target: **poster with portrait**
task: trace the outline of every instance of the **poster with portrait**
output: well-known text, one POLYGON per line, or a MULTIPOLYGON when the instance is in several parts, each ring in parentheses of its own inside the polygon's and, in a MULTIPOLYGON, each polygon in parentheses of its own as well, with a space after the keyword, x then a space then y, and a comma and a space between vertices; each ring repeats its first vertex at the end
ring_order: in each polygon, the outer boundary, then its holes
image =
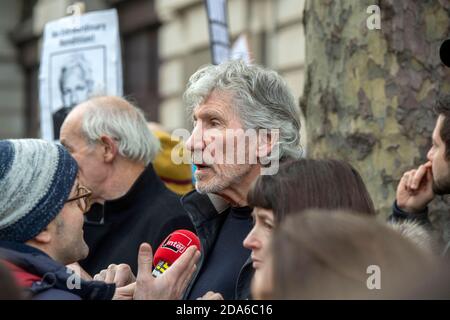
POLYGON ((117 13, 115 9, 100 11, 96 11, 80 15, 69 16, 45 24, 39 80, 40 112, 41 118, 41 130, 42 138, 46 140, 58 140, 60 127, 67 115, 73 107, 93 96, 100 95, 116 95, 121 96, 123 92, 121 53, 117 13))

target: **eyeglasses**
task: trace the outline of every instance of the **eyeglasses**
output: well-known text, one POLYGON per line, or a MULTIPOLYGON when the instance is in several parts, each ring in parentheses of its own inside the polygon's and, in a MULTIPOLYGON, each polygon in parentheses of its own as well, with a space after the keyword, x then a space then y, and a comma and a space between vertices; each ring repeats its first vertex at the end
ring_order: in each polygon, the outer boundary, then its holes
POLYGON ((77 205, 82 212, 85 213, 89 210, 91 205, 91 201, 92 191, 91 191, 85 187, 78 185, 77 188, 77 194, 73 198, 69 198, 66 202, 66 203, 74 201, 77 201, 77 205))

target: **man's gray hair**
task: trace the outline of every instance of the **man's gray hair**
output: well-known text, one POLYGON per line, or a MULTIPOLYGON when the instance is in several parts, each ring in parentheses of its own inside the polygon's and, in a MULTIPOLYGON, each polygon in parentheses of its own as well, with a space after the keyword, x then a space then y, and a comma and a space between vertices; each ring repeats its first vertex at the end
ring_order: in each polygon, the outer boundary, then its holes
POLYGON ((147 125, 145 117, 142 111, 124 99, 119 97, 96 97, 85 102, 86 109, 83 115, 81 130, 88 143, 93 144, 97 143, 102 136, 106 135, 113 139, 117 142, 119 154, 128 159, 137 162, 141 162, 146 165, 153 161, 160 149, 160 142, 151 132, 147 125))
POLYGON ((278 158, 300 158, 302 154, 300 143, 300 111, 285 82, 277 72, 268 70, 256 65, 247 65, 241 60, 232 60, 218 65, 209 65, 200 69, 191 76, 184 95, 184 100, 187 106, 191 111, 206 100, 213 90, 232 94, 233 103, 245 129, 254 129, 279 130, 278 153, 278 158))

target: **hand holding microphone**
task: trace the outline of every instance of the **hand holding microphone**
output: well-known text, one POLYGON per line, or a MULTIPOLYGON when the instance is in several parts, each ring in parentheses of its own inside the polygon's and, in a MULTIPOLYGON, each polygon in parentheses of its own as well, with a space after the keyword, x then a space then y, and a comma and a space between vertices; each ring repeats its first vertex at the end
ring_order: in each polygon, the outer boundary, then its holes
POLYGON ((194 246, 200 251, 200 242, 198 237, 192 232, 188 230, 177 230, 170 234, 161 244, 157 250, 154 257, 153 264, 155 268, 152 273, 153 276, 157 277, 163 274, 190 246, 194 246))
POLYGON ((138 257, 138 271, 133 299, 136 300, 157 300, 180 299, 185 291, 190 280, 196 269, 196 264, 200 257, 200 247, 198 239, 194 234, 186 230, 178 230, 169 235, 156 252, 154 260, 151 246, 146 243, 140 245, 138 257), (152 263, 155 259, 155 265, 160 265, 160 269, 157 277, 152 275, 152 263))

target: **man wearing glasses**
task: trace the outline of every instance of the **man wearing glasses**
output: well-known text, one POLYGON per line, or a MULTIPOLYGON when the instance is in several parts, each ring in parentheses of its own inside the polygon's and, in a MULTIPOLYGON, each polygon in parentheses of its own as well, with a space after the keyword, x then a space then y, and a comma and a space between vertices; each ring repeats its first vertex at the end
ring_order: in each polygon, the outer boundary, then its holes
POLYGON ((76 162, 62 146, 53 143, 32 139, 21 140, 0 140, 0 234, 0 263, 10 269, 24 293, 24 298, 41 299, 99 300, 116 299, 154 299, 158 298, 169 299, 180 298, 194 270, 194 265, 199 256, 193 247, 189 250, 160 278, 154 279, 151 275, 151 260, 152 252, 149 244, 142 244, 139 250, 137 282, 121 288, 98 281, 85 281, 64 266, 85 258, 89 254, 89 249, 83 237, 83 229, 84 215, 89 209, 92 192, 78 182, 78 167, 76 162))

